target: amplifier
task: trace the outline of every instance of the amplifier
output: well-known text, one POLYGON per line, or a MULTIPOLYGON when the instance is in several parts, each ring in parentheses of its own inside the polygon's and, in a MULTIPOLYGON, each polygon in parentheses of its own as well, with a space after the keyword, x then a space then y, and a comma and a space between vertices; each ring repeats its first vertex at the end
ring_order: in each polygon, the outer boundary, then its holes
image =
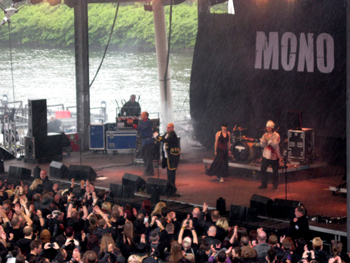
POLYGON ((314 137, 314 129, 310 128, 302 128, 302 130, 288 130, 288 148, 289 150, 288 157, 292 159, 299 160, 304 160, 311 155, 313 151, 315 146, 314 137))

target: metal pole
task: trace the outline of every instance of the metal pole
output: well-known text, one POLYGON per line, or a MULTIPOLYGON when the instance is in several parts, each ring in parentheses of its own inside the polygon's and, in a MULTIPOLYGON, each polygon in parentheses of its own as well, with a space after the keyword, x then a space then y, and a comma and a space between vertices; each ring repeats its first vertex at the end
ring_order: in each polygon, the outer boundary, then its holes
POLYGON ((350 194, 350 157, 350 103, 349 99, 350 93, 350 68, 348 64, 350 61, 350 4, 350 0, 347 0, 346 11, 346 25, 347 23, 346 32, 346 53, 347 51, 346 58, 347 69, 346 74, 346 153, 347 159, 346 157, 347 190, 348 194, 347 195, 347 251, 350 251, 350 194))
POLYGON ((87 1, 83 0, 77 0, 77 3, 74 8, 75 34, 75 49, 76 71, 76 85, 77 123, 76 122, 77 131, 81 140, 81 144, 80 146, 83 151, 89 149, 89 139, 88 126, 90 123, 90 105, 89 82, 89 52, 88 29, 88 5, 87 1))
POLYGON ((163 4, 161 0, 153 0, 152 3, 153 14, 155 33, 156 50, 158 67, 158 74, 160 87, 161 105, 161 113, 162 123, 161 130, 165 131, 165 128, 168 122, 173 122, 173 116, 172 95, 171 88, 169 67, 166 69, 167 63, 167 53, 168 49, 166 31, 165 15, 164 8, 163 4), (165 73, 167 70, 167 74, 166 79, 164 79, 165 73))

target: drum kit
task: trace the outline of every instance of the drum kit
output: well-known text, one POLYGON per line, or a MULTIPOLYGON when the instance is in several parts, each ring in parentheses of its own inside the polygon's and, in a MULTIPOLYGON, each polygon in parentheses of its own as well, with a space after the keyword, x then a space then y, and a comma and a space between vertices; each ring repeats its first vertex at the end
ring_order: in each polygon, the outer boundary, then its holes
POLYGON ((243 130, 244 131, 248 129, 239 127, 237 128, 235 127, 232 134, 231 139, 232 137, 231 145, 232 149, 231 152, 235 160, 239 162, 256 162, 256 163, 260 161, 262 157, 262 148, 260 147, 260 143, 259 139, 251 138, 247 137, 244 135, 242 135, 243 130))

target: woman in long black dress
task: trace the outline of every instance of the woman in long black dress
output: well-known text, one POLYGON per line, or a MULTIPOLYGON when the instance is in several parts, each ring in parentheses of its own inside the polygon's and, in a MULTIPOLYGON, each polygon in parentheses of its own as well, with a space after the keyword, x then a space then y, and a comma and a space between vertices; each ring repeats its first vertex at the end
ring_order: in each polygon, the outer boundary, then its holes
POLYGON ((227 130, 228 123, 223 123, 220 131, 217 132, 215 138, 215 153, 216 157, 210 167, 207 174, 211 176, 215 174, 220 182, 224 182, 224 178, 226 178, 228 173, 228 163, 229 157, 231 154, 230 148, 231 146, 230 138, 230 134, 227 130))

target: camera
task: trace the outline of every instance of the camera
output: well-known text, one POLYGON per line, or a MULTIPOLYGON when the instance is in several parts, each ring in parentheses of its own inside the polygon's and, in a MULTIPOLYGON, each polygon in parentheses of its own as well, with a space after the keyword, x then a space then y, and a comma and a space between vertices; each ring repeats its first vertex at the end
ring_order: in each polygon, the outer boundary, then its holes
POLYGON ((188 222, 187 220, 186 225, 189 225, 189 221, 188 222))
POLYGON ((54 248, 54 244, 52 243, 51 243, 47 246, 50 248, 54 248))
POLYGON ((311 255, 311 252, 309 251, 308 250, 307 255, 311 255))

